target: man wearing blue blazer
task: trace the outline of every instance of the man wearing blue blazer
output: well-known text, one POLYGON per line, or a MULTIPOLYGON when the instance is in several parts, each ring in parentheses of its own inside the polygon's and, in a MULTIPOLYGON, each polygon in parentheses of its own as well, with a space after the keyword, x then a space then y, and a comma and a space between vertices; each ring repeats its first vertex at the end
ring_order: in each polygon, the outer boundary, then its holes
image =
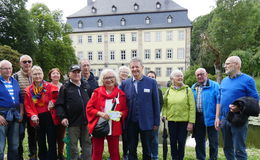
POLYGON ((143 75, 143 65, 141 59, 135 58, 130 61, 130 66, 132 77, 122 82, 120 88, 124 91, 126 95, 129 112, 127 119, 126 125, 128 133, 129 150, 129 154, 128 159, 131 160, 137 160, 137 148, 139 136, 140 133, 143 155, 143 160, 151 160, 151 143, 153 136, 153 130, 157 130, 159 126, 160 120, 160 106, 159 102, 157 82, 153 79, 150 78, 143 75))

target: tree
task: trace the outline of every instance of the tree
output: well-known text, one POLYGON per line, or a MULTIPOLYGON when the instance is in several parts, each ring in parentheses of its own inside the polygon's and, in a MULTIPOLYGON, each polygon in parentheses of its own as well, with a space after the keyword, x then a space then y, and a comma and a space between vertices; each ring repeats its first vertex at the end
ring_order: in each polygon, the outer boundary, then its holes
POLYGON ((0 0, 0 31, 1 29, 0 36, 0 45, 6 45, 10 46, 14 49, 19 51, 21 53, 30 55, 33 57, 35 52, 37 52, 37 48, 34 42, 34 31, 33 24, 31 23, 29 14, 25 7, 25 2, 26 4, 27 0, 0 0))
POLYGON ((254 76, 260 73, 260 62, 259 64, 260 58, 260 54, 259 56, 260 51, 257 52, 259 53, 255 53, 250 50, 235 50, 229 55, 232 56, 239 56, 241 58, 242 64, 241 71, 244 73, 250 74, 250 75, 254 76))
MULTIPOLYGON (((214 62, 215 73, 217 74, 217 80, 219 83, 222 76, 222 64, 226 58, 230 55, 232 51, 237 50, 249 50, 253 51, 255 56, 258 51, 257 47, 259 46, 260 40, 260 11, 259 9, 260 5, 257 0, 217 0, 217 7, 209 14, 212 14, 212 18, 209 20, 207 29, 203 33, 204 27, 197 33, 195 31, 197 38, 200 32, 203 41, 195 44, 202 44, 199 49, 195 50, 196 55, 197 51, 201 51, 200 49, 205 49, 206 57, 204 53, 201 59, 197 59, 202 63, 203 58, 207 57, 206 61, 210 63, 214 62)), ((252 56, 251 54, 246 56, 252 56)), ((191 45, 194 46, 194 44, 191 45)))
POLYGON ((15 50, 11 49, 11 47, 9 46, 1 46, 0 44, 0 61, 5 59, 11 62, 13 67, 13 70, 14 72, 19 70, 20 66, 19 65, 19 59, 21 55, 20 53, 15 50))
POLYGON ((260 23, 260 19, 259 15, 260 13, 258 7, 260 6, 257 0, 217 0, 217 7, 214 12, 213 19, 209 25, 208 34, 210 39, 215 47, 218 48, 222 55, 222 60, 226 59, 233 50, 240 49, 246 49, 258 46, 259 42, 256 36, 259 29, 260 23))
POLYGON ((72 42, 70 39, 68 34, 71 30, 67 25, 62 23, 61 19, 62 15, 60 11, 51 12, 46 5, 37 3, 32 6, 30 12, 36 31, 36 41, 39 49, 39 53, 35 56, 36 64, 40 65, 43 69, 46 74, 51 68, 57 67, 60 68, 63 72, 67 71, 68 67, 73 63, 77 63, 76 58, 74 54, 74 50, 72 46, 72 42))

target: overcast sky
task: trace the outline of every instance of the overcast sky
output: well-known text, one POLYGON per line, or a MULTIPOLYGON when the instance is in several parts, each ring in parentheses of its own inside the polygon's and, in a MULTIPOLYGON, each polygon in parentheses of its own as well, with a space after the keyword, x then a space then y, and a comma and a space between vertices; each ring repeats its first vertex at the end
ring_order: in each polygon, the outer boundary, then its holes
MULTIPOLYGON (((28 0, 27 7, 29 9, 30 9, 32 4, 37 2, 46 4, 50 10, 54 10, 58 9, 63 11, 64 19, 65 21, 66 19, 66 17, 76 12, 87 5, 87 0, 28 0)), ((215 7, 215 1, 217 0, 172 0, 174 1, 181 6, 187 9, 188 9, 188 17, 191 19, 189 20, 194 20, 196 17, 207 14, 208 13, 215 7)))

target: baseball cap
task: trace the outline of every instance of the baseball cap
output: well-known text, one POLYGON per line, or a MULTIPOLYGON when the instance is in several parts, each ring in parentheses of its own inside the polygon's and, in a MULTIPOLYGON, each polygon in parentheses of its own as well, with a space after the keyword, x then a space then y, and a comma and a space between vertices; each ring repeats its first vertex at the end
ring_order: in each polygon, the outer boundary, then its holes
POLYGON ((75 64, 71 66, 69 70, 71 72, 78 70, 81 71, 81 69, 79 65, 75 64))

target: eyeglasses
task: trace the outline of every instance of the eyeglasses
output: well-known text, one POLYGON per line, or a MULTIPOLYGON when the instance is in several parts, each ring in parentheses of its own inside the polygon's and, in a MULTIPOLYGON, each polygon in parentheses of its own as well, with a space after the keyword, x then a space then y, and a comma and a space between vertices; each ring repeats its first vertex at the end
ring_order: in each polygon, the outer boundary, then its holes
POLYGON ((197 77, 202 76, 206 75, 204 74, 206 73, 200 73, 196 75, 197 77))
POLYGON ((102 79, 107 80, 111 80, 115 78, 114 76, 109 76, 111 77, 105 77, 102 79))
POLYGON ((12 70, 12 68, 0 68, 0 69, 5 70, 12 70))
POLYGON ((28 63, 29 64, 33 61, 29 60, 27 61, 22 61, 24 65, 25 64, 28 63))

